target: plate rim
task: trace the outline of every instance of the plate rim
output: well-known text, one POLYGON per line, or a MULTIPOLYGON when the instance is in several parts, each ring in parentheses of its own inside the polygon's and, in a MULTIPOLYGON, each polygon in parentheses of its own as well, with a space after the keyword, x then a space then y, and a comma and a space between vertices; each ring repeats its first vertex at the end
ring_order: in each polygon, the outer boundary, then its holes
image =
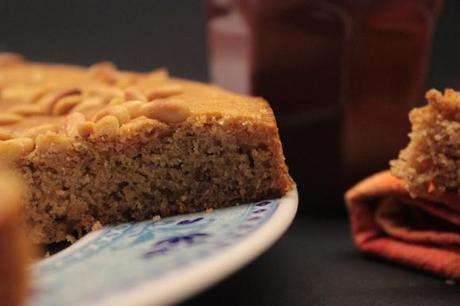
POLYGON ((176 271, 166 276, 164 280, 160 282, 154 280, 127 290, 90 305, 92 306, 159 306, 176 304, 194 296, 225 279, 251 262, 267 250, 284 234, 295 218, 298 206, 298 195, 296 187, 279 199, 279 203, 275 212, 268 221, 255 231, 234 245, 226 247, 225 252, 218 253, 205 259, 201 259, 180 271, 176 271))

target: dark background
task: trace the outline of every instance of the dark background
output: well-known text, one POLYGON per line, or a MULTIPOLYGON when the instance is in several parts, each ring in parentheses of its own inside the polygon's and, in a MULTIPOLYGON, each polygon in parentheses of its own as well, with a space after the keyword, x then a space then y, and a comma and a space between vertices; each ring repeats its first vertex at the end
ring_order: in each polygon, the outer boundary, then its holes
MULTIPOLYGON (((122 69, 148 70, 158 67, 167 67, 173 75, 207 81, 205 17, 204 1, 195 0, 151 0, 121 1, 95 0, 73 1, 0 1, 0 50, 20 53, 33 60, 74 63, 88 65, 101 60, 112 60, 122 69)), ((348 225, 345 216, 330 218, 305 214, 299 216, 286 235, 269 251, 247 267, 222 283, 186 303, 186 305, 459 305, 460 291, 458 286, 447 285, 443 280, 416 271, 362 256, 356 252, 350 238, 348 225)), ((447 0, 435 34, 430 71, 427 87, 460 87, 460 0, 447 0)), ((299 205, 310 205, 305 195, 299 205)))
POLYGON ((460 5, 460 1, 454 0, 446 0, 444 6, 444 8, 438 23, 433 42, 433 47, 429 78, 427 82, 427 88, 435 87, 441 89, 448 87, 452 87, 456 89, 460 89, 460 5))
POLYGON ((139 0, 125 1, 103 0, 62 1, 56 0, 37 1, 31 0, 1 0, 0 5, 0 50, 20 53, 30 59, 43 61, 71 63, 89 65, 98 61, 112 60, 119 68, 144 71, 159 67, 167 67, 173 75, 200 80, 207 80, 205 29, 205 11, 203 2, 195 0, 139 0))
MULTIPOLYGON (((98 0, 65 1, 51 0, 44 1, 22 0, 0 0, 0 51, 18 52, 33 60, 73 63, 87 65, 103 60, 111 60, 121 68, 145 71, 158 67, 167 67, 174 75, 203 81, 207 79, 205 18, 206 14, 203 0, 131 0, 128 5, 125 1, 98 0)), ((460 85, 460 10, 460 1, 447 0, 434 37, 432 62, 427 87, 454 87, 460 85)))

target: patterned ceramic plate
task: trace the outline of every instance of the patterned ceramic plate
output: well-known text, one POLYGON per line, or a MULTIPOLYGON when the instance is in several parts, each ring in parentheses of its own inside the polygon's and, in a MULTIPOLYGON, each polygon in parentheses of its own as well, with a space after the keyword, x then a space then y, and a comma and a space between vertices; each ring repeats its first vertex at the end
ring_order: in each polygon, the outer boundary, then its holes
POLYGON ((35 279, 33 294, 28 305, 35 306, 87 305, 110 306, 165 305, 178 302, 212 285, 248 263, 274 243, 292 222, 297 208, 297 193, 295 189, 283 198, 258 202, 212 212, 178 216, 160 220, 126 224, 106 228, 88 235, 63 251, 40 262, 34 267, 35 279))

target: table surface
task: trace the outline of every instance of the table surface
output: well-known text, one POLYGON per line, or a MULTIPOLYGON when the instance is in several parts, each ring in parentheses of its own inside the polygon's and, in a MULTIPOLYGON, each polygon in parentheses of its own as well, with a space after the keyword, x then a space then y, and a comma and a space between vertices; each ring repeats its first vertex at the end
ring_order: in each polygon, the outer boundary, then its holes
POLYGON ((333 218, 306 216, 298 216, 288 232, 268 251, 248 266, 212 288, 184 303, 185 306, 204 305, 386 305, 460 305, 460 287, 448 284, 442 279, 411 269, 365 256, 357 252, 352 242, 348 223, 345 218, 333 218))

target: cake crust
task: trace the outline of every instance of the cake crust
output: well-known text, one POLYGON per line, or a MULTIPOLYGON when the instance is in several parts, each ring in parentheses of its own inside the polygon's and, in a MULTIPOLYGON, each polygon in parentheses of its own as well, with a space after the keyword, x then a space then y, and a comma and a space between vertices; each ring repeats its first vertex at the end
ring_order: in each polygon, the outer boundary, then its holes
POLYGON ((210 85, 169 77, 165 69, 144 73, 120 71, 112 63, 100 63, 88 68, 68 65, 31 63, 15 57, 4 58, 0 57, 0 158, 17 168, 28 188, 28 198, 24 208, 25 222, 33 242, 50 243, 81 236, 98 223, 105 224, 148 219, 155 215, 167 216, 172 214, 193 212, 284 195, 294 184, 287 171, 274 115, 267 102, 262 99, 237 95, 210 85))

